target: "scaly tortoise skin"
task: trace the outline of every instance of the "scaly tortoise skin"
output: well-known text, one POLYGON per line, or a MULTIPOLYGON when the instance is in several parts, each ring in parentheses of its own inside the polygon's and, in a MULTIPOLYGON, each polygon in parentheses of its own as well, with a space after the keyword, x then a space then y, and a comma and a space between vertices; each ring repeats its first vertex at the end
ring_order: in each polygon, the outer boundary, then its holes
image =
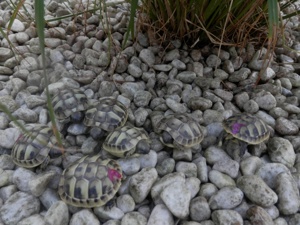
POLYGON ((128 115, 126 107, 120 102, 114 98, 106 97, 107 98, 102 98, 96 103, 87 110, 85 116, 83 124, 90 127, 99 127, 104 130, 110 132, 117 128, 122 126, 126 123, 128 115))
POLYGON ((131 155, 136 152, 145 154, 149 152, 150 148, 149 141, 149 137, 146 131, 142 128, 138 128, 131 125, 127 125, 117 129, 108 135, 105 140, 103 144, 103 149, 108 152, 112 155, 119 157, 126 157, 131 155))
POLYGON ((54 97, 53 95, 52 102, 55 116, 60 122, 64 122, 66 123, 70 121, 70 116, 74 121, 80 120, 81 114, 80 112, 85 111, 88 107, 88 101, 87 97, 83 91, 81 89, 77 88, 67 88, 58 91, 54 97))
POLYGON ((175 114, 173 115, 169 115, 161 119, 158 126, 158 129, 163 131, 162 135, 160 138, 161 142, 167 146, 174 148, 175 147, 181 149, 189 148, 194 146, 198 144, 203 140, 204 136, 203 132, 198 122, 193 119, 192 117, 187 114, 175 114))
POLYGON ((42 164, 42 168, 46 166, 49 158, 49 152, 55 147, 57 147, 57 141, 52 129, 46 125, 36 124, 29 124, 24 127, 29 133, 21 134, 16 141, 12 149, 11 155, 13 160, 16 165, 27 168, 31 168, 36 167, 42 164))
POLYGON ((85 156, 75 162, 68 167, 64 170, 60 179, 58 190, 59 195, 63 201, 72 206, 88 208, 99 207, 104 205, 113 198, 120 187, 121 186, 122 172, 120 165, 115 160, 109 159, 101 159, 101 155, 96 155, 92 156, 85 156))
POLYGON ((265 123, 260 119, 254 116, 247 113, 240 113, 242 114, 237 114, 228 118, 228 119, 224 120, 223 123, 224 130, 229 134, 229 139, 231 136, 242 142, 241 144, 242 144, 240 151, 240 156, 244 155, 246 150, 247 144, 255 145, 260 143, 268 139, 270 135, 270 131, 265 123))

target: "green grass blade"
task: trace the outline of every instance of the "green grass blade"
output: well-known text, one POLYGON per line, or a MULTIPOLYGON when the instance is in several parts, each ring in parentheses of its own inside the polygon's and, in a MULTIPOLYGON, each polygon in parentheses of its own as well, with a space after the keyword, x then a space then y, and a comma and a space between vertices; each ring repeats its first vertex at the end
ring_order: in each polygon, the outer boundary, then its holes
POLYGON ((134 39, 134 33, 135 31, 134 22, 136 11, 138 7, 138 0, 133 0, 131 1, 130 18, 128 26, 128 30, 127 30, 125 38, 123 44, 122 48, 124 48, 125 47, 129 37, 130 32, 131 34, 132 39, 134 39))
POLYGON ((61 138, 57 128, 54 113, 53 105, 52 105, 48 86, 49 82, 45 66, 45 48, 44 50, 45 43, 44 38, 45 40, 44 29, 45 24, 44 15, 44 1, 42 0, 35 0, 35 17, 37 29, 41 51, 44 76, 46 86, 47 104, 52 125, 53 131, 56 137, 59 147, 61 147, 63 153, 62 139, 61 138))
POLYGON ((278 7, 277 0, 268 0, 268 7, 269 19, 268 17, 269 24, 269 28, 268 38, 272 38, 274 34, 274 29, 276 29, 279 25, 279 11, 278 7))

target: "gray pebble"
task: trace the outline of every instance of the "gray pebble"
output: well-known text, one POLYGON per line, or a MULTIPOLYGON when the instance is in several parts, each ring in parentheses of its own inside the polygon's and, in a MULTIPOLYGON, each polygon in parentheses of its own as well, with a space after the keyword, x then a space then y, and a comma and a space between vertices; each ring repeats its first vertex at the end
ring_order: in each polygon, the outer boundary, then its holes
POLYGON ((155 65, 154 64, 153 69, 158 71, 167 72, 171 70, 172 68, 172 66, 168 64, 157 64, 159 65, 155 65))
POLYGON ((293 135, 298 133, 299 131, 299 129, 297 125, 290 121, 285 118, 281 117, 280 117, 276 119, 276 124, 275 129, 279 134, 286 135, 293 135))
POLYGON ((209 55, 206 60, 206 65, 207 63, 208 67, 216 68, 220 66, 221 62, 221 60, 218 56, 214 55, 209 55))
POLYGON ((278 162, 283 164, 288 167, 292 167, 294 164, 296 159, 296 155, 294 151, 294 149, 291 143, 286 139, 279 137, 273 137, 275 138, 271 138, 268 143, 268 151, 270 158, 273 162, 278 162))
POLYGON ((236 186, 235 181, 229 176, 216 170, 211 170, 210 172, 209 170, 208 176, 209 180, 219 188, 225 187, 228 186, 236 186))
POLYGON ((73 135, 79 135, 84 134, 86 133, 88 128, 83 124, 81 123, 73 123, 68 127, 67 131, 69 131, 67 132, 73 135))
POLYGON ((18 107, 17 103, 15 101, 11 96, 5 95, 4 96, 0 96, 0 102, 4 105, 5 105, 7 109, 11 112, 14 112, 18 107))
POLYGON ((34 123, 38 121, 38 114, 34 111, 30 109, 26 108, 20 108, 15 111, 14 110, 13 116, 15 116, 17 118, 29 123, 34 123))
MULTIPOLYGON (((14 19, 12 25, 11 23, 11 28, 10 26, 11 31, 17 32, 21 32, 25 31, 25 26, 20 20, 16 19, 14 19)), ((9 23, 7 23, 6 25, 6 29, 7 27, 9 23)))
POLYGON ((128 73, 134 77, 137 78, 141 77, 142 73, 142 71, 139 67, 134 64, 129 64, 128 67, 128 73))
POLYGON ((296 213, 299 209, 300 205, 299 194, 299 190, 296 183, 294 179, 291 175, 292 174, 284 172, 279 174, 278 175, 276 181, 276 191, 278 195, 278 201, 277 206, 280 212, 284 215, 290 215, 296 213))
POLYGON ((145 85, 144 82, 126 82, 122 84, 120 88, 121 93, 123 93, 128 97, 131 99, 132 99, 136 92, 140 90, 144 90, 145 89, 145 85))
POLYGON ((196 77, 196 73, 191 71, 186 71, 179 73, 176 77, 176 79, 180 80, 181 82, 189 84, 193 82, 194 81, 196 77))
POLYGON ((235 187, 223 187, 214 195, 209 199, 209 205, 212 210, 221 209, 232 209, 239 205, 242 201, 244 196, 243 192, 239 189, 235 187))
POLYGON ((55 203, 59 201, 60 201, 60 197, 58 195, 57 191, 53 189, 49 188, 47 188, 39 198, 43 206, 47 209, 48 209, 55 203))
POLYGON ((0 62, 4 62, 6 61, 14 55, 11 49, 3 47, 0 47, 0 62))
POLYGON ((29 192, 30 190, 29 185, 30 181, 34 179, 36 176, 37 175, 33 172, 27 169, 20 167, 14 171, 13 178, 13 182, 16 186, 17 184, 18 189, 25 192, 29 192))
POLYGON ((208 180, 208 170, 206 160, 207 159, 201 156, 198 157, 198 158, 193 161, 197 167, 197 176, 200 180, 201 182, 206 183, 208 180))
POLYGON ((27 57, 23 59, 20 63, 20 67, 24 69, 27 69, 29 71, 33 71, 38 70, 39 67, 38 64, 37 60, 33 57, 27 57))
POLYGON ((173 216, 166 206, 163 204, 159 204, 154 207, 148 220, 148 221, 147 225, 174 225, 174 221, 173 216))
POLYGON ((221 69, 216 69, 214 72, 214 77, 219 78, 221 80, 226 80, 228 78, 229 74, 225 71, 221 69))
POLYGON ((134 199, 136 203, 140 203, 146 198, 152 187, 152 186, 158 177, 157 171, 153 168, 144 168, 138 173, 137 173, 131 177, 130 183, 129 185, 130 193, 134 199))
POLYGON ((120 164, 122 168, 122 171, 127 175, 132 175, 137 173, 140 169, 140 160, 137 158, 129 157, 131 158, 127 158, 119 159, 118 161, 120 164))
POLYGON ((170 98, 167 98, 166 100, 166 104, 170 109, 176 113, 185 113, 187 111, 187 107, 186 106, 182 104, 177 102, 174 100, 170 98))
POLYGON ((220 148, 214 146, 210 146, 212 147, 207 148, 204 153, 204 156, 206 160, 209 164, 213 164, 221 160, 225 160, 226 158, 230 160, 232 160, 224 150, 220 148))
POLYGON ((156 152, 152 150, 149 150, 151 151, 147 154, 143 155, 142 154, 139 158, 141 166, 141 168, 146 168, 148 167, 153 168, 155 167, 157 163, 158 157, 156 152))
POLYGON ((183 162, 181 161, 176 164, 176 170, 177 172, 181 172, 185 174, 186 177, 197 177, 197 168, 196 164, 187 162, 183 162))
POLYGON ((46 189, 50 180, 54 177, 55 173, 53 172, 49 172, 47 173, 41 174, 36 177, 32 178, 28 184, 31 194, 37 197, 39 197, 46 189))
POLYGON ((243 110, 244 108, 244 111, 251 114, 255 113, 259 111, 259 104, 258 106, 257 102, 252 99, 246 102, 245 103, 242 108, 243 110))
POLYGON ((201 222, 210 218, 211 214, 211 210, 207 201, 204 197, 199 196, 191 200, 190 207, 190 216, 192 220, 197 222, 201 222))
POLYGON ((44 218, 39 214, 35 214, 33 215, 28 217, 18 222, 18 225, 30 225, 28 224, 33 225, 46 225, 44 218))
POLYGON ((262 178, 264 181, 270 188, 275 189, 276 187, 276 177, 281 173, 285 172, 285 173, 289 172, 289 169, 284 165, 280 163, 267 163, 263 165, 256 170, 255 175, 256 175, 262 178))
POLYGON ((252 224, 257 224, 272 225, 274 224, 272 219, 270 215, 266 212, 264 208, 257 206, 251 206, 247 211, 247 216, 250 220, 252 224))
POLYGON ((1 174, 0 181, 0 187, 1 187, 5 186, 9 184, 9 177, 10 179, 9 174, 5 171, 6 170, 0 169, 0 176, 1 174))
POLYGON ((241 225, 243 224, 243 220, 241 216, 236 211, 232 210, 216 210, 212 213, 211 217, 214 223, 220 225, 237 224, 241 225))
POLYGON ((124 214, 122 210, 116 207, 109 209, 105 206, 100 206, 102 207, 98 207, 94 208, 94 214, 101 220, 121 220, 123 218, 124 214))
POLYGON ((274 191, 269 187, 267 185, 261 178, 255 175, 245 175, 238 178, 237 183, 237 187, 241 189, 249 200, 258 205, 264 207, 269 207, 273 205, 277 202, 278 198, 278 197, 274 191))
POLYGON ((275 98, 270 92, 260 91, 253 100, 257 103, 260 108, 266 110, 270 110, 275 107, 277 103, 275 98))
POLYGON ((68 207, 66 203, 62 201, 58 201, 52 205, 51 206, 48 210, 45 215, 45 218, 46 224, 53 225, 64 225, 69 223, 69 212, 68 207))
POLYGON ((229 75, 228 80, 231 82, 239 82, 245 80, 250 75, 251 71, 250 69, 246 68, 241 68, 240 70, 236 71, 229 75))
POLYGON ((174 182, 164 188, 160 195, 161 198, 173 215, 177 217, 182 219, 189 215, 189 207, 191 196, 191 195, 190 191, 186 187, 184 182, 178 181, 180 182, 174 182))
POLYGON ((198 109, 203 111, 207 109, 210 109, 211 108, 213 103, 212 102, 211 100, 201 97, 198 97, 197 96, 190 98, 190 100, 188 102, 188 107, 193 110, 198 110, 198 109))
POLYGON ((151 189, 151 196, 154 201, 156 201, 161 197, 159 197, 161 192, 169 185, 174 182, 183 182, 185 181, 185 177, 183 173, 173 172, 175 173, 171 173, 164 176, 159 180, 155 183, 151 189))
POLYGON ((230 158, 226 158, 223 160, 218 161, 213 165, 212 169, 213 169, 226 174, 230 176, 232 178, 236 178, 238 176, 239 168, 239 163, 233 160, 228 159, 230 158))
POLYGON ((8 128, 4 130, 0 130, 0 137, 1 143, 0 141, 0 146, 4 148, 11 149, 16 141, 20 134, 20 130, 16 128, 8 128))
POLYGON ((73 214, 70 220, 70 225, 83 225, 87 224, 100 225, 100 221, 98 219, 91 211, 87 209, 83 209, 73 214))
POLYGON ((46 103, 46 99, 43 98, 39 96, 35 95, 30 95, 25 98, 25 102, 28 108, 30 109, 34 108, 38 106, 44 105, 46 103))
POLYGON ((147 91, 140 90, 138 91, 134 94, 134 102, 137 107, 143 107, 148 106, 149 103, 152 97, 152 94, 151 93, 147 91))
POLYGON ((14 169, 15 165, 13 161, 11 156, 6 154, 2 154, 4 155, 0 155, 0 168, 4 170, 10 170, 14 169))
POLYGON ((157 171, 159 176, 163 176, 165 175, 173 172, 175 167, 175 160, 172 158, 169 158, 165 159, 159 163, 158 163, 156 167, 155 167, 157 171))
POLYGON ((214 92, 215 94, 225 101, 231 101, 233 98, 233 93, 231 92, 220 89, 215 89, 214 92))
POLYGON ((18 223, 21 220, 30 216, 31 215, 39 213, 40 209, 40 204, 39 200, 35 197, 29 194, 22 192, 17 192, 10 196, 4 204, 0 209, 0 217, 3 222, 7 225, 14 225, 18 223))
POLYGON ((294 73, 290 73, 288 74, 287 75, 287 76, 289 79, 293 87, 300 87, 300 76, 298 74, 294 73))
POLYGON ((124 194, 124 195, 119 196, 116 201, 117 207, 123 211, 125 213, 127 213, 133 211, 135 207, 135 203, 133 198, 129 195, 128 194, 124 194))
POLYGON ((93 137, 89 137, 87 138, 83 141, 83 142, 81 146, 81 151, 84 155, 93 154, 95 152, 96 148, 97 147, 99 143, 92 138, 93 137))
POLYGON ((121 225, 146 225, 147 223, 147 218, 140 213, 138 212, 130 212, 125 214, 121 221, 121 225))
POLYGON ((153 52, 151 50, 147 49, 142 49, 139 55, 139 58, 145 63, 150 66, 153 66, 155 62, 155 56, 153 52))
POLYGON ((166 53, 165 57, 165 61, 168 62, 173 61, 175 59, 179 59, 180 57, 180 53, 178 49, 174 49, 166 53))

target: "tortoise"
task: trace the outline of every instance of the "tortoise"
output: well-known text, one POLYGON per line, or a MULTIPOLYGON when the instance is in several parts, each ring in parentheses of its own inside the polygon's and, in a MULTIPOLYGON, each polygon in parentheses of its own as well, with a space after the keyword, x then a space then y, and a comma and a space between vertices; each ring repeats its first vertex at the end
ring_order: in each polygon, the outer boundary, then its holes
MULTIPOLYGON (((222 122, 224 130, 228 133, 226 139, 229 139, 233 137, 236 138, 241 146, 240 151, 240 156, 244 155, 248 144, 253 145, 259 144, 268 139, 270 135, 270 131, 265 123, 260 119, 255 116, 251 115, 247 113, 241 113, 232 116, 222 122)), ((222 141, 224 135, 224 131, 220 136, 222 141)), ((219 142, 219 146, 223 143, 219 142)))
POLYGON ((63 172, 59 182, 58 193, 63 201, 70 205, 78 207, 90 208, 104 206, 113 198, 120 187, 121 186, 122 172, 121 168, 117 161, 110 159, 102 159, 100 155, 95 155, 93 156, 85 156, 76 161, 66 168, 63 172))
POLYGON ((71 120, 75 122, 80 122, 83 117, 83 116, 82 112, 86 110, 88 107, 88 101, 87 97, 83 91, 81 89, 77 88, 65 88, 67 89, 58 90, 58 92, 53 96, 52 101, 55 117, 62 123, 67 123, 71 120))
POLYGON ((27 168, 32 168, 41 165, 42 168, 45 168, 48 163, 50 159, 49 155, 50 151, 56 152, 60 152, 57 147, 57 141, 52 129, 48 126, 40 124, 29 124, 24 127, 29 132, 20 135, 13 146, 11 154, 14 163, 19 166, 27 168))
POLYGON ((103 144, 103 149, 108 152, 112 155, 119 157, 126 157, 131 155, 136 152, 137 153, 147 154, 148 153, 150 149, 148 133, 147 135, 146 131, 142 128, 138 128, 131 125, 127 125, 117 129, 108 135, 105 140, 103 144))
POLYGON ((198 144, 203 140, 204 136, 203 132, 198 122, 193 119, 190 115, 186 114, 175 114, 173 115, 169 115, 162 118, 158 124, 158 130, 162 131, 162 135, 160 137, 161 142, 165 145, 172 148, 176 148, 184 150, 186 148, 190 148, 198 144))
POLYGON ((92 137, 95 139, 103 137, 106 132, 111 132, 117 128, 122 126, 126 123, 128 115, 127 108, 120 102, 116 99, 111 97, 104 97, 99 100, 89 107, 85 114, 85 117, 83 122, 86 126, 95 128, 93 133, 93 130, 91 132, 92 137), (92 134, 97 132, 97 136, 92 134))

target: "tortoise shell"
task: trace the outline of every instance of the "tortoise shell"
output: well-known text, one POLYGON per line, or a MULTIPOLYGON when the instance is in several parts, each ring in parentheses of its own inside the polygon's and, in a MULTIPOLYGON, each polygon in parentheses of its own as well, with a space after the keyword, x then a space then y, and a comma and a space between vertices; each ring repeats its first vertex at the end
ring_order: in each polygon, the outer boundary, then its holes
POLYGON ((149 139, 148 135, 144 129, 131 126, 132 125, 127 125, 117 129, 108 135, 105 140, 103 144, 103 149, 113 155, 119 157, 124 157, 132 155, 136 150, 136 148, 139 148, 139 152, 147 153, 150 149, 149 143, 149 139))
POLYGON ((253 145, 258 144, 268 139, 270 135, 270 131, 265 123, 260 119, 254 116, 247 113, 241 113, 243 114, 238 114, 230 117, 227 119, 223 121, 223 126, 226 132, 230 134, 234 137, 240 140, 253 145))
POLYGON ((80 117, 81 114, 79 112, 85 111, 88 107, 88 101, 87 97, 83 91, 81 89, 77 88, 68 88, 60 90, 59 90, 56 95, 52 98, 52 102, 54 111, 54 113, 57 119, 64 122, 68 122, 69 119, 72 115, 75 119, 73 120, 80 120, 75 117, 80 117))
POLYGON ((120 102, 117 100, 113 98, 108 97, 106 98, 102 98, 87 110, 85 116, 84 121, 83 123, 87 126, 95 126, 99 127, 104 130, 110 132, 119 127, 123 126, 126 122, 128 115, 126 107, 120 102))
POLYGON ((48 156, 51 149, 57 146, 56 136, 53 133, 53 129, 45 125, 37 124, 30 124, 25 126, 25 128, 29 133, 21 134, 16 141, 12 149, 11 155, 14 163, 22 167, 28 168, 32 168, 40 165, 47 162, 48 156))
POLYGON ((203 140, 204 136, 203 132, 198 122, 196 121, 187 114, 175 114, 173 115, 169 115, 161 119, 158 126, 159 130, 166 132, 159 138, 166 146, 173 147, 178 147, 183 148, 188 147, 192 147, 198 144, 203 140), (172 140, 166 141, 165 134, 172 140))
POLYGON ((96 155, 92 156, 85 156, 80 159, 76 161, 64 170, 60 179, 58 190, 61 199, 72 206, 90 208, 95 207, 99 207, 104 205, 110 200, 114 197, 121 185, 122 171, 120 166, 115 160, 109 159, 102 160, 100 155, 96 155))

